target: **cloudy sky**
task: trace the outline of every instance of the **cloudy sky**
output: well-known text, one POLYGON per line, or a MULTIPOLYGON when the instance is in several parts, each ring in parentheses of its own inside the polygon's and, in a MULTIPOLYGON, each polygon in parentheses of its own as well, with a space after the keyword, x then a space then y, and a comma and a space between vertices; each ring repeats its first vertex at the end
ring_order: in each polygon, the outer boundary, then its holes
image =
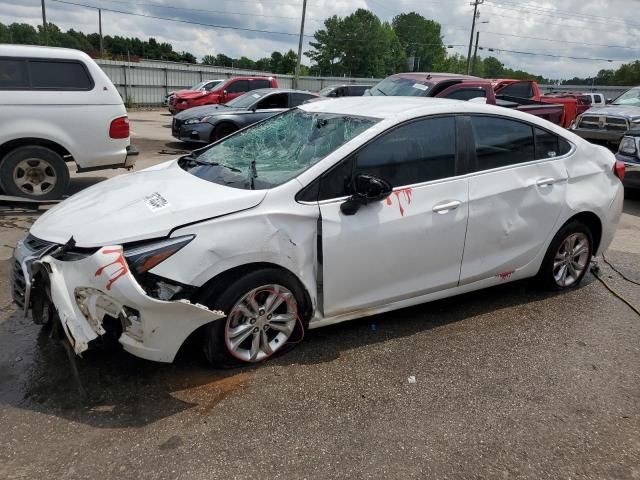
MULTIPOLYGON (((637 41, 640 24, 640 0, 566 0, 562 2, 515 0, 485 0, 480 10, 480 32, 481 56, 495 55, 508 67, 522 69, 552 78, 566 78, 592 75, 603 68, 616 68, 622 63, 640 58, 640 45, 637 41)), ((303 0, 64 0, 70 2, 143 15, 137 16, 103 10, 103 34, 149 37, 172 43, 176 51, 187 50, 198 56, 221 53, 236 57, 244 55, 254 59, 270 55, 270 51, 296 49, 303 0), (263 33, 176 22, 154 18, 149 16, 177 19, 203 24, 261 30, 280 33, 263 33)), ((468 45, 473 6, 466 0, 308 0, 305 33, 309 35, 322 26, 322 20, 334 14, 346 16, 358 8, 370 9, 383 20, 389 20, 399 13, 415 11, 442 24, 445 44, 468 45)), ((65 30, 71 28, 88 33, 97 31, 97 10, 52 0, 46 0, 48 21, 55 23, 65 30)), ((0 23, 25 22, 35 25, 41 22, 40 0, 0 0, 0 23)), ((466 54, 466 46, 457 46, 448 51, 466 54)))

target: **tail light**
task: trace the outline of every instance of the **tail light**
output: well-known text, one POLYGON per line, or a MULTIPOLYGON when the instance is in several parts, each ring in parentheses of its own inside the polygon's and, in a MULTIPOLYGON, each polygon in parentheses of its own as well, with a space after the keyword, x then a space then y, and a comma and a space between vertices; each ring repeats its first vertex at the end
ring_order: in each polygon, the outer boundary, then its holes
POLYGON ((617 160, 616 161, 614 167, 614 174, 622 181, 624 180, 625 172, 625 166, 624 162, 617 160))
POLYGON ((128 138, 130 135, 129 121, 127 116, 123 116, 115 119, 111 122, 109 130, 109 134, 110 138, 115 139, 121 139, 128 138))

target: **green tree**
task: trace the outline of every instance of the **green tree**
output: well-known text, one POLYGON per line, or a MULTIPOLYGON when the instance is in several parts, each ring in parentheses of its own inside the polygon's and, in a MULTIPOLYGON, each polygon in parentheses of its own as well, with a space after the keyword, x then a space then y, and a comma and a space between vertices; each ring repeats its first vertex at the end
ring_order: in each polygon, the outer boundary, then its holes
POLYGON ((393 18, 392 25, 407 58, 414 57, 415 59, 414 65, 422 71, 432 71, 436 65, 440 64, 444 59, 446 54, 446 50, 442 42, 440 24, 432 20, 426 18, 415 12, 397 15, 393 18))
POLYGON ((283 74, 293 74, 295 70, 295 66, 297 61, 297 54, 292 50, 290 50, 284 54, 281 59, 278 66, 277 70, 274 71, 274 73, 283 74))
POLYGON ((243 56, 234 62, 234 67, 238 68, 247 69, 254 69, 255 67, 255 62, 247 57, 243 56))
POLYGON ((504 65, 496 58, 492 56, 485 58, 482 62, 484 66, 484 76, 487 78, 502 78, 504 71, 504 65))
POLYGON ((217 58, 213 55, 207 54, 202 57, 202 64, 209 65, 215 65, 216 59, 217 58))

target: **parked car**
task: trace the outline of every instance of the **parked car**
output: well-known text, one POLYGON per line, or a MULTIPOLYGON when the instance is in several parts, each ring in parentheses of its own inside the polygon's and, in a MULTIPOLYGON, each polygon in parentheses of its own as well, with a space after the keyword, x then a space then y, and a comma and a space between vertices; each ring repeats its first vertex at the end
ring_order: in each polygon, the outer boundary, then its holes
POLYGON ((172 135, 182 141, 192 143, 202 143, 207 144, 219 140, 240 129, 274 115, 290 108, 298 106, 310 99, 317 98, 317 95, 306 91, 286 89, 259 89, 244 94, 225 104, 195 107, 182 112, 174 116, 172 124, 172 135))
POLYGON ((621 142, 615 158, 625 164, 624 186, 630 189, 640 189, 640 123, 626 133, 621 142))
POLYGON ((584 93, 582 94, 590 98, 590 104, 593 106, 602 106, 606 105, 607 101, 607 100, 603 94, 599 93, 584 93))
POLYGON ((488 105, 438 99, 350 97, 302 105, 264 120, 182 158, 92 186, 40 216, 14 251, 13 300, 32 311, 36 324, 51 321, 48 312, 56 311, 75 351, 80 354, 108 330, 117 337, 127 352, 151 360, 170 362, 189 336, 202 334, 205 356, 215 366, 229 366, 266 360, 276 352, 302 340, 306 330, 530 277, 555 291, 576 288, 587 271, 591 257, 608 249, 623 208, 622 166, 606 148, 590 144, 566 130, 523 112, 488 105))
POLYGON ((217 104, 224 104, 249 91, 266 88, 277 88, 278 86, 276 79, 272 77, 235 77, 214 86, 210 91, 189 91, 175 94, 172 103, 171 112, 175 113, 198 106, 217 104))
MULTIPOLYGON (((564 107, 561 105, 538 101, 534 99, 515 96, 516 85, 507 85, 502 81, 491 81, 471 76, 443 73, 399 73, 386 78, 370 89, 366 95, 379 96, 411 96, 444 98, 460 100, 484 99, 485 103, 523 111, 540 117, 562 126, 564 119, 564 107)), ((528 92, 531 86, 525 85, 528 92)))
POLYGON ((39 200, 59 199, 66 193, 69 183, 69 170, 65 162, 75 162, 78 172, 115 168, 133 168, 137 152, 130 145, 129 122, 123 100, 110 80, 95 62, 83 52, 70 49, 0 44, 0 150, 0 185, 5 194, 39 200))
POLYGON ((577 118, 571 128, 574 133, 588 140, 618 146, 626 132, 630 129, 640 125, 640 87, 634 87, 618 97, 608 105, 597 107, 593 107, 577 118))
POLYGON ((164 99, 163 104, 168 107, 171 112, 172 109, 173 99, 176 94, 181 94, 193 91, 204 91, 208 92, 225 81, 224 79, 217 79, 215 80, 206 80, 198 83, 187 89, 172 91, 168 92, 164 99))
POLYGON ((365 91, 371 87, 371 85, 357 84, 342 84, 340 85, 334 85, 325 87, 318 92, 318 95, 322 97, 328 97, 333 98, 347 96, 360 96, 364 95, 365 91))

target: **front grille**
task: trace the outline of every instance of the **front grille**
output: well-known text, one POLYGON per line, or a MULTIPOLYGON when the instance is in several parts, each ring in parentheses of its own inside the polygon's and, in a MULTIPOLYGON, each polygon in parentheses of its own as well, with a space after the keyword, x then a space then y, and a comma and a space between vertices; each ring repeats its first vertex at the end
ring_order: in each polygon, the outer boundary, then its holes
POLYGON ((26 285, 24 275, 20 263, 14 258, 12 261, 12 267, 10 275, 11 279, 11 288, 12 298, 15 303, 22 308, 24 307, 25 293, 26 285))
POLYGON ((623 118, 606 116, 584 115, 581 119, 579 127, 581 128, 625 132, 629 129, 627 120, 623 118))
POLYGON ((55 243, 42 240, 30 234, 29 234, 22 243, 17 246, 12 262, 10 275, 11 281, 11 290, 12 298, 20 307, 24 307, 26 282, 22 268, 21 261, 25 258, 36 254, 55 243))
POLYGON ((182 124, 183 123, 179 120, 175 118, 174 117, 172 124, 172 135, 175 136, 179 136, 180 132, 180 128, 182 124))

